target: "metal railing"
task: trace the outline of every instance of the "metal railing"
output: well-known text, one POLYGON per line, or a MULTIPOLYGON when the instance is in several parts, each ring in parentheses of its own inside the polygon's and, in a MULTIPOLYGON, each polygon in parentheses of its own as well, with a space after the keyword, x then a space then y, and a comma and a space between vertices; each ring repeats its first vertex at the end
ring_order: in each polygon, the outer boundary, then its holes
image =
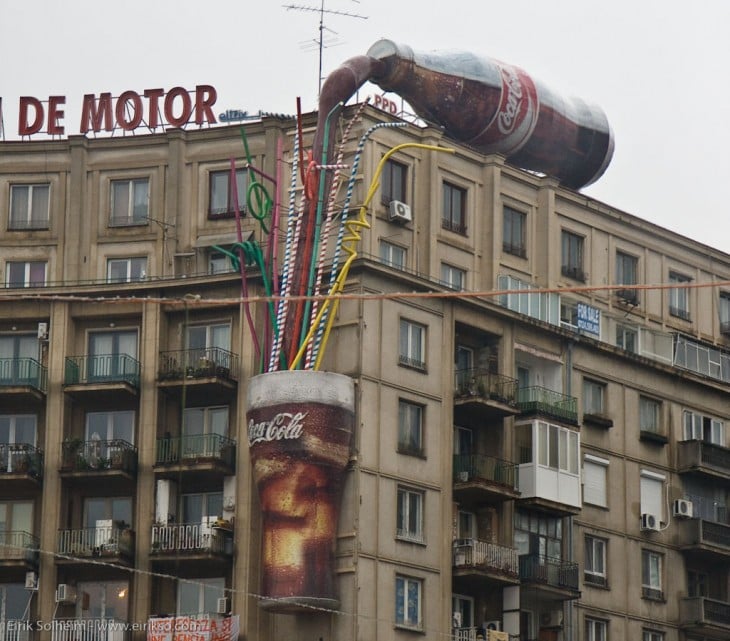
POLYGON ((13 619, 0 620, 0 641, 30 641, 35 638, 32 629, 34 622, 29 620, 13 619))
POLYGON ((0 358, 0 387, 10 387, 27 385, 43 392, 47 392, 47 368, 42 365, 36 360, 32 358, 0 358))
POLYGON ((680 600, 680 623, 685 624, 698 625, 709 624, 730 627, 730 603, 702 597, 688 597, 680 600))
POLYGON ((522 581, 545 584, 554 587, 578 591, 579 585, 579 567, 577 563, 569 562, 564 562, 560 560, 540 555, 520 555, 519 560, 519 576, 522 581))
POLYGON ((58 531, 58 553, 75 557, 122 556, 132 558, 134 551, 134 533, 131 529, 116 524, 108 526, 100 526, 76 529, 64 529, 58 531))
POLYGON ((161 352, 160 355, 159 380, 176 380, 216 377, 234 381, 238 379, 239 359, 237 354, 219 347, 207 347, 161 352))
POLYGON ((701 440, 690 440, 678 442, 678 466, 681 471, 684 468, 699 466, 708 466, 725 472, 730 476, 730 449, 725 447, 705 442, 701 440))
POLYGON ((51 624, 51 641, 129 641, 131 637, 130 627, 128 623, 118 619, 110 618, 75 618, 71 619, 52 619, 51 624))
POLYGON ((0 560, 24 560, 29 563, 37 565, 39 553, 39 538, 28 532, 24 531, 0 531, 0 560))
POLYGON ((454 541, 453 554, 453 563, 455 567, 481 567, 516 577, 519 573, 518 556, 516 549, 488 542, 471 539, 458 539, 454 541))
POLYGON ((464 482, 476 480, 483 480, 503 485, 512 489, 518 489, 518 465, 513 463, 490 456, 478 454, 458 454, 453 456, 453 481, 458 482, 464 482))
POLYGON ((42 478, 43 464, 43 452, 31 444, 23 443, 0 443, 0 475, 5 474, 27 474, 37 479, 42 478))
POLYGON ((218 529, 207 523, 188 523, 183 524, 153 525, 151 541, 152 554, 158 554, 182 552, 192 553, 205 552, 220 554, 226 554, 226 536, 218 529))
POLYGON ((577 423, 577 398, 540 386, 520 387, 517 393, 517 406, 524 413, 538 412, 557 419, 561 419, 573 423, 577 423))
POLYGON ((61 469, 66 471, 118 470, 130 473, 135 473, 137 466, 137 447, 122 439, 81 441, 72 439, 62 442, 62 456, 61 469))
POLYGON ((140 363, 134 358, 126 354, 103 354, 99 355, 66 356, 64 385, 126 382, 138 389, 141 370, 140 363))
POLYGON ((229 466, 233 466, 235 459, 235 441, 227 437, 213 433, 173 437, 163 437, 157 439, 156 464, 169 464, 192 459, 217 459, 229 466))
POLYGON ((515 404, 517 396, 518 380, 501 374, 491 372, 483 368, 471 368, 455 371, 455 396, 458 398, 473 397, 496 400, 510 404, 515 404))

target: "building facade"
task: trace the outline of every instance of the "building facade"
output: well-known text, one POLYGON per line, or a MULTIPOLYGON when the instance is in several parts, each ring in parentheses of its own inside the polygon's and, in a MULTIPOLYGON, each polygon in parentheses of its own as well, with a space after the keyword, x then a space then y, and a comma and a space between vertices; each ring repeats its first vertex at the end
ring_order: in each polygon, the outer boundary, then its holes
MULTIPOLYGON (((523 641, 690 640, 730 638, 730 521, 727 514, 730 461, 726 423, 730 415, 730 256, 521 170, 453 143, 433 128, 412 125, 375 130, 364 145, 351 204, 362 204, 383 154, 402 143, 451 147, 455 154, 407 147, 386 161, 321 367, 356 381, 356 430, 344 483, 335 557, 338 610, 279 615, 261 608, 261 507, 252 478, 245 413, 247 381, 257 372, 258 360, 246 311, 260 330, 264 303, 241 298, 266 292, 255 265, 246 270, 246 289, 226 252, 240 238, 267 250, 271 241, 242 195, 251 182, 238 126, 109 138, 0 143, 0 503, 0 613, 6 640, 145 639, 144 624, 161 616, 238 617, 240 638, 265 641, 289 637, 332 641, 424 638, 471 641, 493 629, 523 641), (239 238, 234 210, 230 159, 234 159, 242 218, 239 238), (109 620, 131 625, 110 631, 109 620)), ((253 166, 286 220, 296 125, 292 118, 266 117, 244 124, 253 166)), ((353 124, 343 163, 351 166, 361 133, 392 117, 368 106, 353 124)), ((311 143, 314 115, 305 118, 305 140, 311 143)))

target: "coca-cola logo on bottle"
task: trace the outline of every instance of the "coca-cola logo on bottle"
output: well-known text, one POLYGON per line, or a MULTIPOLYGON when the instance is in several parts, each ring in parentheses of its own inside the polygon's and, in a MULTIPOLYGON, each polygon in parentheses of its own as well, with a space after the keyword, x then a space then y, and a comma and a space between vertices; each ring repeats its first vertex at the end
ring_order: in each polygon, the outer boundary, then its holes
POLYGON ((524 112, 522 105, 524 96, 522 86, 518 75, 513 68, 507 67, 501 69, 502 75, 503 89, 502 102, 498 116, 498 127, 500 132, 505 135, 510 134, 519 120, 518 116, 524 117, 524 112))
POLYGON ((285 440, 296 440, 302 435, 304 423, 307 413, 298 412, 295 414, 283 412, 275 415, 273 419, 256 423, 250 418, 248 425, 248 432, 249 444, 253 445, 260 442, 265 442, 285 440))

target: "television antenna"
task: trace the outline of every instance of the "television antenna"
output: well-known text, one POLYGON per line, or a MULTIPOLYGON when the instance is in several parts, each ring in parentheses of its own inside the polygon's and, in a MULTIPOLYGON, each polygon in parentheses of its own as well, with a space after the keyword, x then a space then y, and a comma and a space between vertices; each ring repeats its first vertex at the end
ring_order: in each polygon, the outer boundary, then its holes
MULTIPOLYGON (((323 51, 325 44, 325 29, 331 33, 336 33, 324 26, 324 14, 337 15, 354 18, 367 19, 367 16, 362 15, 346 11, 338 10, 325 9, 325 0, 321 0, 320 7, 303 5, 291 4, 282 6, 288 10, 306 11, 319 13, 320 18, 319 25, 319 36, 317 42, 319 53, 318 86, 318 97, 321 92, 322 79, 323 51)), ((360 0, 351 0, 354 2, 360 3, 360 0)))

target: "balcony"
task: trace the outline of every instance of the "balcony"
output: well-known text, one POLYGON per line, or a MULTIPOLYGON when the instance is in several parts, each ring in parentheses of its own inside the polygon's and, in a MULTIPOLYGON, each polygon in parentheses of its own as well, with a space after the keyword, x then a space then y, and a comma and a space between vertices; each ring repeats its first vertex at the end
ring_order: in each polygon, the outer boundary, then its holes
POLYGON ((518 380, 480 368, 472 368, 455 371, 454 406, 461 423, 480 422, 485 419, 506 417, 519 414, 520 410, 516 406, 518 380))
POLYGON ((85 441, 71 438, 62 443, 62 458, 60 472, 62 478, 87 482, 91 477, 113 483, 132 481, 136 478, 138 456, 136 447, 123 439, 85 441))
POLYGON ((730 482, 730 449, 698 440, 678 442, 678 472, 702 474, 715 480, 730 482))
POLYGON ((39 557, 39 539, 35 536, 28 532, 22 531, 0 531, 0 568, 8 569, 13 568, 32 569, 37 568, 39 557))
POLYGON ((454 578, 474 583, 475 587, 487 580, 502 584, 519 584, 519 568, 517 551, 513 548, 475 539, 456 539, 453 545, 453 574, 454 578))
POLYGON ((34 359, 30 358, 0 358, 0 395, 11 395, 21 401, 30 402, 39 402, 45 399, 47 388, 47 368, 34 359))
POLYGON ((191 563, 197 562, 201 567, 205 567, 214 559, 228 564, 233 553, 232 531, 228 523, 221 523, 220 528, 217 521, 212 522, 175 524, 158 524, 152 526, 151 546, 150 559, 159 563, 173 563, 183 559, 191 563))
POLYGON ((35 622, 28 619, 11 619, 0 620, 0 641, 33 641, 36 637, 33 629, 35 622))
POLYGON ((82 396, 88 394, 93 394, 95 399, 108 400, 118 400, 119 394, 124 393, 131 396, 137 396, 139 389, 141 364, 134 358, 126 354, 104 354, 67 357, 65 362, 64 385, 65 391, 76 396, 82 396))
POLYGON ((70 619, 53 619, 51 623, 51 641, 131 641, 131 631, 127 622, 112 618, 74 618, 70 619))
POLYGON ((101 525, 101 521, 97 522, 97 527, 59 530, 57 546, 59 555, 57 559, 57 563, 76 563, 80 559, 99 558, 112 563, 128 565, 134 561, 134 547, 135 539, 133 530, 121 523, 115 523, 109 520, 107 525, 101 525))
POLYGON ((730 603, 702 597, 691 597, 680 599, 680 627, 689 634, 706 639, 712 639, 726 641, 730 636, 730 603))
POLYGON ((544 593, 546 597, 562 600, 567 600, 580 598, 579 583, 579 567, 577 563, 569 562, 564 562, 560 560, 540 555, 520 555, 519 560, 519 576, 523 587, 528 586, 544 593))
POLYGON ((518 468, 516 464, 493 457, 479 454, 461 454, 453 456, 453 464, 454 496, 463 502, 498 501, 513 499, 519 496, 518 483, 518 468))
POLYGON ((236 391, 239 367, 239 355, 218 347, 211 347, 161 352, 158 379, 159 386, 169 392, 180 394, 184 388, 189 400, 204 399, 208 402, 217 402, 228 399, 236 391))
POLYGON ((173 437, 167 436, 157 439, 157 443, 155 467, 159 475, 165 477, 176 477, 182 473, 199 476, 217 477, 235 472, 236 454, 236 444, 233 439, 213 433, 173 437))
POLYGON ((694 519, 684 519, 679 522, 679 542, 680 548, 683 552, 697 556, 703 557, 712 562, 730 562, 730 525, 698 518, 694 519))
POLYGON ((42 479, 43 465, 43 452, 31 444, 23 443, 0 443, 0 478, 4 484, 13 483, 13 487, 26 486, 30 488, 37 487, 42 479))
POLYGON ((517 395, 517 405, 522 416, 538 415, 574 425, 578 425, 577 398, 539 386, 519 388, 517 395))

